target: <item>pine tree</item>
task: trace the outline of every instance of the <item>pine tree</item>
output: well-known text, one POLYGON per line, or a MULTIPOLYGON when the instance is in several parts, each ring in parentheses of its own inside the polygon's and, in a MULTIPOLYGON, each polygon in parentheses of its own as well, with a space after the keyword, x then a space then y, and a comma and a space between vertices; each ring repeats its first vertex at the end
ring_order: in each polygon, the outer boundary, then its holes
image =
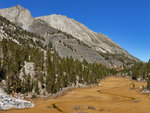
POLYGON ((147 89, 150 90, 150 76, 148 76, 147 85, 147 89))

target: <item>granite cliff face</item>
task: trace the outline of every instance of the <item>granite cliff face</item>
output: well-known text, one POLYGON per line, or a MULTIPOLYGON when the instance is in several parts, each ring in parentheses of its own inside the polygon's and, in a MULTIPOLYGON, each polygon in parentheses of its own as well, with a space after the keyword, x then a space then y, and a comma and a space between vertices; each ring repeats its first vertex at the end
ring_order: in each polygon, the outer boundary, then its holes
POLYGON ((78 22, 73 19, 69 18, 65 16, 53 14, 53 15, 39 17, 35 18, 36 20, 39 19, 45 21, 47 24, 56 29, 58 29, 69 34, 70 34, 81 41, 88 45, 92 48, 96 50, 104 53, 119 54, 123 54, 128 57, 132 59, 135 59, 131 55, 108 37, 106 35, 94 32, 82 24, 78 22))
POLYGON ((116 67, 123 66, 123 64, 131 64, 139 60, 131 55, 108 37, 103 34, 97 33, 94 32, 82 24, 74 20, 61 15, 53 15, 45 16, 34 18, 31 16, 30 12, 19 5, 13 7, 5 9, 0 9, 0 15, 6 18, 12 22, 13 22, 21 27, 25 30, 39 34, 44 37, 46 41, 45 42, 46 45, 49 41, 52 42, 53 46, 60 56, 63 57, 71 56, 75 59, 79 59, 81 61, 84 59, 91 63, 95 62, 105 64, 103 65, 110 66, 114 66, 116 67))
POLYGON ((17 24, 23 28, 23 29, 28 30, 28 27, 33 24, 34 19, 31 15, 29 11, 30 10, 25 9, 19 5, 17 5, 17 6, 5 9, 0 9, 0 15, 2 15, 2 16, 7 18, 7 19, 12 21, 12 22, 17 24))
POLYGON ((68 18, 65 16, 53 14, 53 15, 38 17, 35 19, 40 19, 46 21, 48 25, 52 26, 52 27, 60 30, 69 34, 70 34, 80 40, 87 44, 91 47, 98 51, 104 52, 104 53, 108 52, 113 53, 113 54, 117 52, 120 53, 124 53, 122 52, 126 53, 125 52, 119 45, 114 42, 108 37, 102 34, 96 33, 92 31, 82 24, 78 22, 73 19, 68 18))

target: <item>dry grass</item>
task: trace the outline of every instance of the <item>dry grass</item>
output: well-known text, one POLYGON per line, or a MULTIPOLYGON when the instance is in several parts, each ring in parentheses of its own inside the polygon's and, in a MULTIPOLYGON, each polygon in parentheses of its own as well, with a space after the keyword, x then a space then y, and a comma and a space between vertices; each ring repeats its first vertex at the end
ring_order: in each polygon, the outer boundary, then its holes
POLYGON ((116 77, 109 77, 102 81, 101 80, 102 87, 95 86, 91 88, 84 88, 72 90, 68 92, 65 95, 54 98, 43 99, 33 100, 36 105, 34 108, 21 110, 9 110, 5 112, 7 113, 62 113, 60 112, 67 113, 77 113, 81 112, 92 113, 150 113, 150 100, 148 96, 140 94, 140 87, 143 85, 147 85, 145 84, 146 83, 133 81, 126 78, 116 77), (132 89, 132 82, 136 83, 135 84, 135 89, 132 89), (54 108, 54 104, 55 102, 55 106, 54 108))

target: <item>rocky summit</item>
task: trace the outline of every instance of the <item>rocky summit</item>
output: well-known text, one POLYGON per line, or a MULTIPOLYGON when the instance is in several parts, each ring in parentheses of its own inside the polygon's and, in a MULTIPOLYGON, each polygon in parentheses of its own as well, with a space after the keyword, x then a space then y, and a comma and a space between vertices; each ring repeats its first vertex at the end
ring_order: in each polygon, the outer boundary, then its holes
POLYGON ((0 15, 6 18, 12 22, 23 28, 25 30, 36 33, 44 37, 46 41, 43 43, 46 44, 51 41, 54 49, 55 47, 55 49, 59 55, 60 56, 64 58, 72 56, 75 59, 82 61, 85 59, 90 63, 92 63, 96 62, 111 67, 121 67, 125 64, 126 65, 132 64, 135 62, 139 61, 138 59, 129 54, 129 53, 108 37, 106 35, 94 32, 82 24, 72 19, 65 16, 53 14, 54 15, 43 16, 34 18, 28 10, 19 5, 13 7, 4 9, 0 9, 0 15))
POLYGON ((0 12, 0 16, 1 14, 2 16, 7 17, 7 19, 12 21, 12 22, 17 24, 23 28, 23 29, 28 30, 28 26, 32 25, 32 24, 34 20, 34 19, 31 15, 29 11, 30 10, 25 9, 19 5, 17 5, 17 6, 9 8, 2 10, 1 8, 0 12))
POLYGON ((98 51, 106 53, 106 52, 113 53, 123 53, 127 54, 128 53, 119 46, 119 45, 114 42, 108 37, 103 34, 97 33, 92 31, 82 24, 78 22, 73 19, 69 18, 65 16, 53 14, 53 15, 38 17, 34 19, 39 19, 44 21, 49 25, 56 29, 58 29, 69 34, 89 45, 91 47, 98 51))

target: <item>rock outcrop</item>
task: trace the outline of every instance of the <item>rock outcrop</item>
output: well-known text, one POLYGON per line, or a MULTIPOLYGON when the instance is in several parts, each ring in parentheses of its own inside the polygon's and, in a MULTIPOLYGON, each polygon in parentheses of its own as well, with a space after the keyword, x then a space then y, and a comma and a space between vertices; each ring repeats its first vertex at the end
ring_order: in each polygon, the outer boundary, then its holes
POLYGON ((32 25, 32 24, 34 20, 34 19, 31 15, 29 11, 30 10, 28 10, 24 8, 19 5, 9 8, 4 9, 0 9, 0 15, 4 17, 5 17, 12 22, 17 24, 21 27, 26 30, 29 30, 29 26, 32 25))
POLYGON ((0 87, 0 109, 5 110, 13 108, 17 108, 20 109, 25 108, 29 108, 34 107, 34 104, 31 102, 20 99, 15 98, 9 95, 7 95, 0 87))

